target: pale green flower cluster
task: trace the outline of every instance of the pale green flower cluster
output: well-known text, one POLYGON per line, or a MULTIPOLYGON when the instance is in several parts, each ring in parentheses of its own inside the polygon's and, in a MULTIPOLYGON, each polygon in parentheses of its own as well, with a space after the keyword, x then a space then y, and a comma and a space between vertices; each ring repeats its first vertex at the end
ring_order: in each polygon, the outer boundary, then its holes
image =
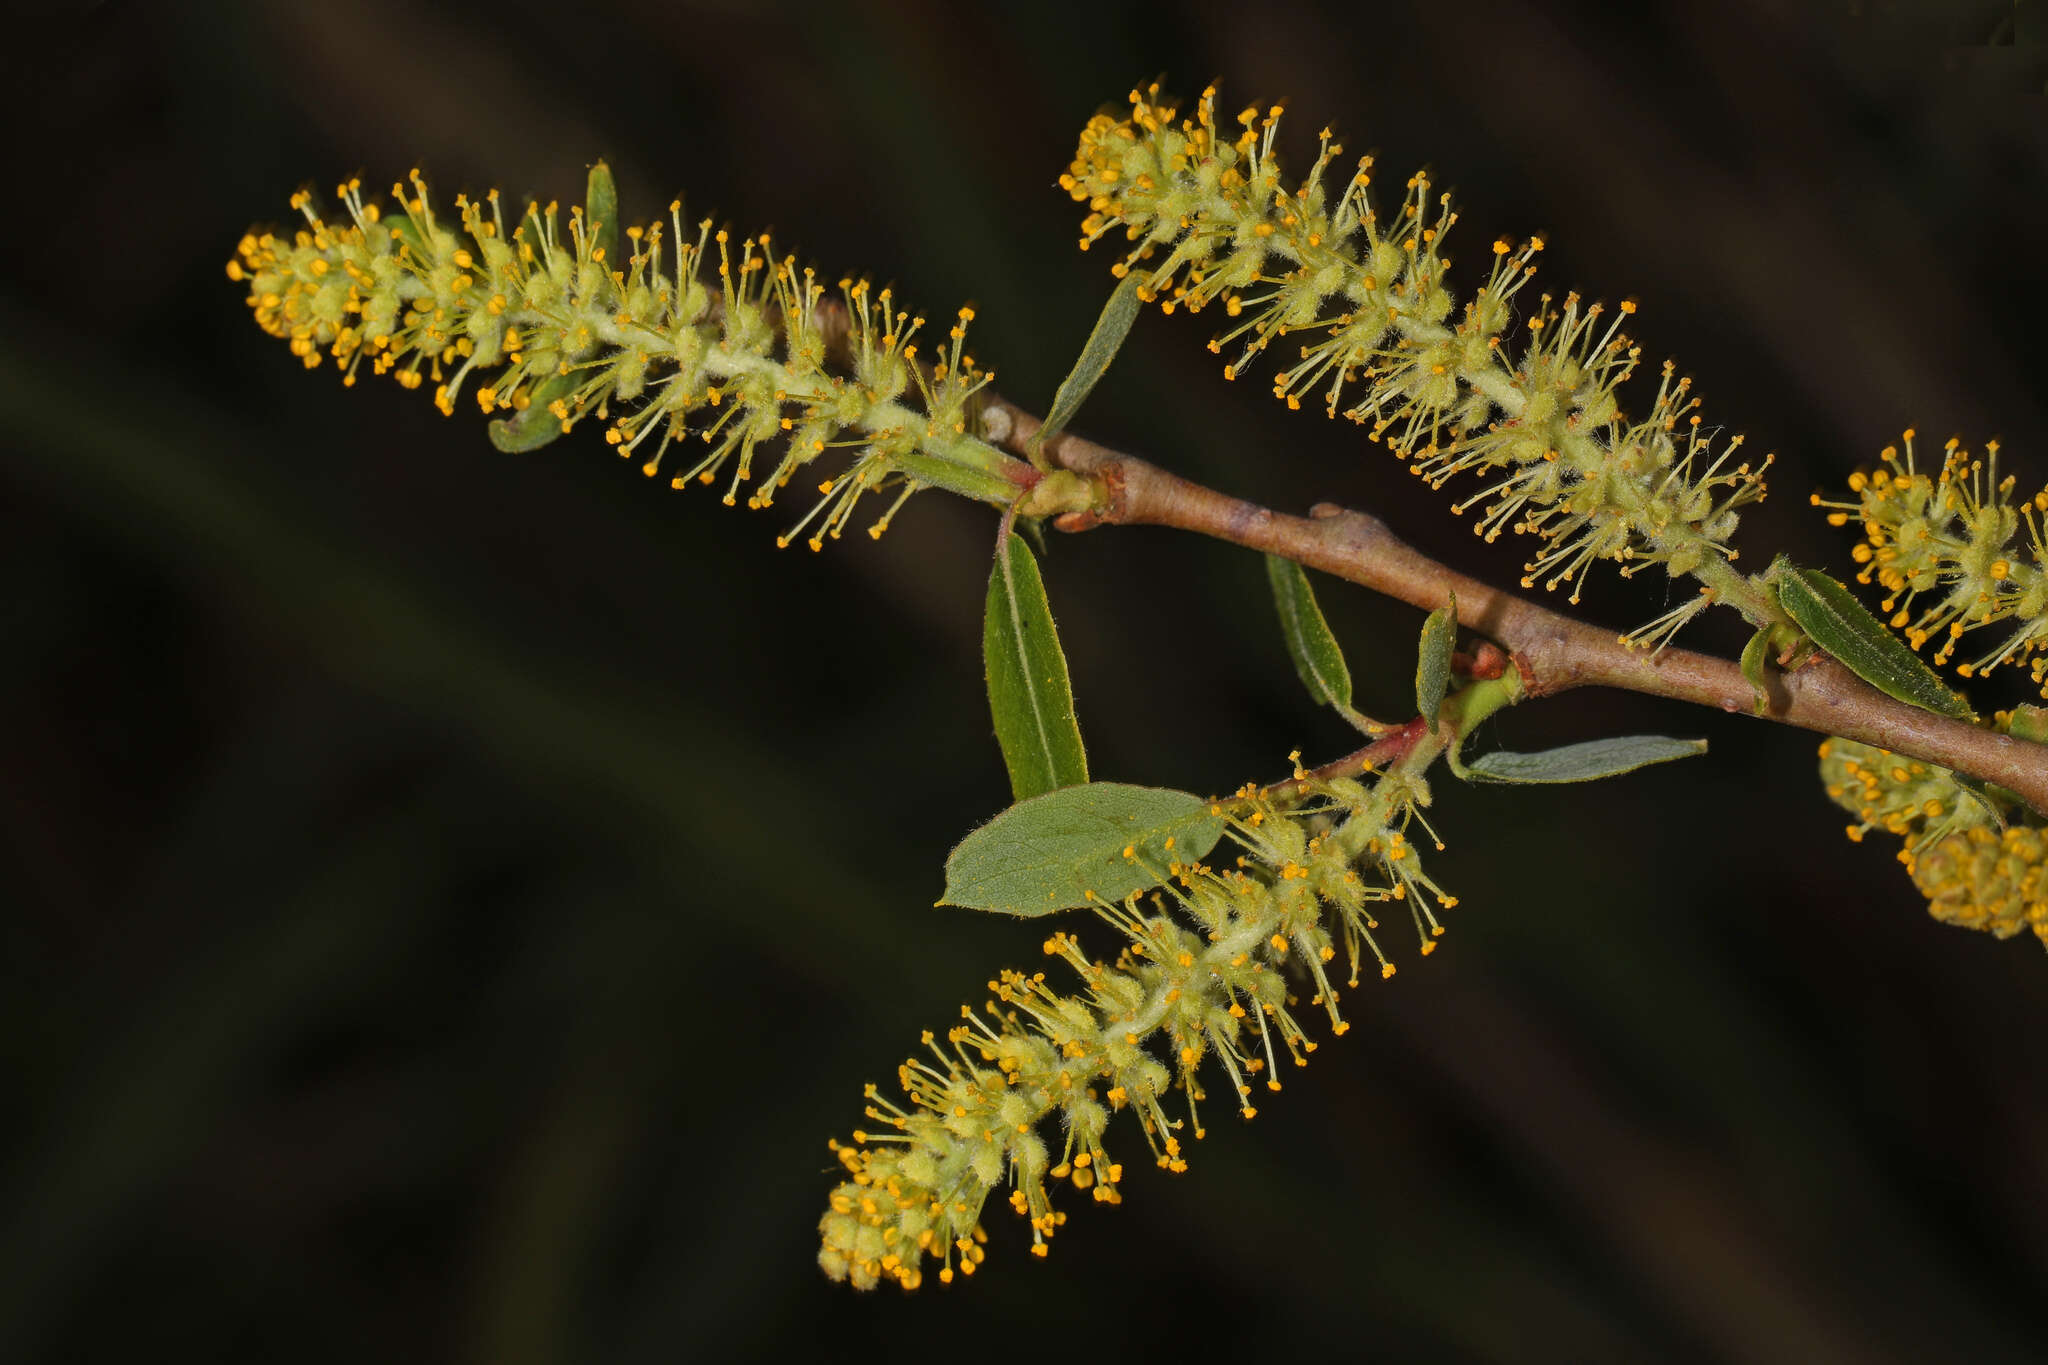
POLYGON ((908 1059, 899 1070, 900 1098, 869 1085, 867 1117, 881 1126, 832 1145, 847 1172, 820 1223, 822 1268, 865 1289, 889 1278, 910 1289, 923 1282, 927 1257, 938 1262, 941 1282, 973 1272, 984 1256, 981 1216, 987 1198, 1007 1178, 1013 1210, 1030 1220, 1037 1255, 1066 1217, 1049 1202, 1048 1182, 1069 1181, 1102 1202, 1118 1202, 1123 1169, 1103 1141, 1117 1112, 1133 1111, 1157 1165, 1184 1170, 1183 1134, 1204 1135, 1198 1105, 1207 1096, 1198 1070, 1213 1056, 1227 1079, 1230 1103, 1250 1119, 1255 1089, 1277 1090, 1280 1053, 1302 1066, 1316 1046, 1294 1013, 1290 968, 1301 973, 1338 1034, 1346 1032, 1327 967, 1343 939, 1354 987, 1367 950, 1387 977, 1395 970, 1372 938, 1373 906, 1391 901, 1410 907, 1426 954, 1441 930, 1425 900, 1455 905, 1424 872, 1404 831, 1429 795, 1420 777, 1398 766, 1369 788, 1350 780, 1300 782, 1301 801, 1286 808, 1249 788, 1216 807, 1241 853, 1231 868, 1177 862, 1160 869, 1160 890, 1095 909, 1127 942, 1113 963, 1090 959, 1072 934, 1057 931, 1043 945, 1079 977, 1080 991, 1062 993, 1041 974, 1006 971, 988 985, 993 997, 939 1039, 925 1034, 926 1056, 908 1059), (1169 1090, 1183 1091, 1189 1117, 1168 1117, 1169 1090), (1050 1139, 1040 1128, 1055 1118, 1061 1135, 1050 1139))
POLYGON ((1410 179, 1393 220, 1381 223, 1369 199, 1370 157, 1348 172, 1334 170, 1341 149, 1323 129, 1320 156, 1299 186, 1284 182, 1273 147, 1281 110, 1244 109, 1234 139, 1218 128, 1213 87, 1184 121, 1155 88, 1132 92, 1129 117, 1098 115, 1085 129, 1063 187, 1088 206, 1082 248, 1120 227, 1136 245, 1115 270, 1141 269, 1145 295, 1192 312, 1217 302, 1236 323, 1210 349, 1236 348, 1230 378, 1281 338, 1298 339, 1297 356, 1274 376, 1275 393, 1293 407, 1320 388, 1329 414, 1365 424, 1435 486, 1466 470, 1482 474, 1488 485, 1456 510, 1490 501, 1474 530, 1491 540, 1504 528, 1540 536, 1546 547, 1529 564, 1523 586, 1572 584, 1573 601, 1594 560, 1620 560, 1625 575, 1653 563, 1703 582, 1702 594, 1628 638, 1658 644, 1713 600, 1725 600, 1761 622, 1772 614, 1758 589, 1729 566, 1739 507, 1763 497, 1763 468, 1736 461, 1740 436, 1716 444, 1685 381, 1666 363, 1654 401, 1639 419, 1623 414, 1619 391, 1641 356, 1599 305, 1544 297, 1527 322, 1519 356, 1506 343, 1514 303, 1544 243, 1494 243, 1492 276, 1460 313, 1445 280, 1444 232, 1456 218, 1422 175, 1410 179))

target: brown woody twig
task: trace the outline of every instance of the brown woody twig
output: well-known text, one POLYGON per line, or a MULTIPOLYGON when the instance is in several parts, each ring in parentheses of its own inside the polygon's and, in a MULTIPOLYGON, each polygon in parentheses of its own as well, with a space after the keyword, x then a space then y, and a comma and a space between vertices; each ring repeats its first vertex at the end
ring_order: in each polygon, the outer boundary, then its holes
MULTIPOLYGON (((1613 632, 1569 617, 1451 570, 1398 539, 1382 521, 1364 512, 1318 503, 1306 518, 1280 513, 1184 479, 1144 460, 1063 432, 1043 447, 1054 466, 1091 479, 1099 492, 1093 510, 1062 513, 1052 524, 1073 533, 1101 525, 1157 525, 1189 530, 1295 561, 1429 611, 1445 605, 1455 593, 1460 624, 1504 645, 1521 669, 1529 695, 1547 695, 1587 686, 1608 687, 1682 700, 1736 714, 1750 714, 1755 692, 1734 661, 1673 647, 1654 653, 1623 646, 1613 632)), ((1881 693, 1817 651, 1804 665, 1769 675, 1766 718, 1817 733, 1840 736, 1929 762, 2008 788, 2041 814, 2048 814, 2048 748, 1921 710, 1881 693)), ((1020 455, 1040 418, 993 394, 982 407, 1008 420, 999 444, 1020 455)))

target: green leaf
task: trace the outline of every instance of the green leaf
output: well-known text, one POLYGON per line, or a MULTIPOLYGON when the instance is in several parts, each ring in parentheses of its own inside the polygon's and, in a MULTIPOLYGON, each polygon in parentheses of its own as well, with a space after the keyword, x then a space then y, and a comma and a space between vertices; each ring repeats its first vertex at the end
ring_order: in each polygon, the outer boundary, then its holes
POLYGON ((618 201, 616 187, 608 164, 601 159, 589 169, 585 201, 586 228, 594 233, 594 246, 604 252, 604 261, 607 269, 625 269, 624 263, 618 261, 620 233, 618 201))
POLYGON ((1448 604, 1430 613, 1421 632, 1416 682, 1418 713, 1428 723, 1432 733, 1436 731, 1438 715, 1447 690, 1457 625, 1455 595, 1451 594, 1448 604))
POLYGON ((1088 904, 1090 891, 1097 902, 1114 902, 1161 883, 1171 862, 1190 863, 1207 855, 1221 836, 1226 822, 1210 801, 1187 792, 1114 783, 1095 783, 1064 788, 1018 803, 966 836, 948 857, 943 904, 1031 917, 1088 904))
POLYGON ((1042 519, 1019 516, 1014 522, 1013 533, 1024 535, 1036 555, 1041 558, 1047 557, 1049 552, 1042 519))
POLYGON ((1352 700, 1352 682, 1343 654, 1318 605, 1309 579, 1299 564, 1281 557, 1267 554, 1265 564, 1289 655, 1301 680, 1318 703, 1348 711, 1352 700))
POLYGON ((1590 781, 1618 775, 1649 765, 1705 753, 1708 742, 1653 736, 1628 736, 1586 742, 1532 754, 1522 754, 1497 751, 1470 761, 1464 776, 1473 781, 1516 784, 1540 784, 1590 781))
MULTIPOLYGON (((527 407, 511 416, 489 422, 486 430, 495 448, 506 453, 522 453, 541 448, 562 436, 561 420, 550 411, 552 403, 570 397, 587 378, 581 373, 555 374, 533 388, 527 407)), ((586 228, 594 233, 594 247, 603 249, 607 265, 617 260, 620 235, 617 191, 608 163, 600 160, 588 172, 584 211, 586 228)))
POLYGON ((508 418, 494 419, 487 424, 487 432, 495 448, 506 453, 523 453, 545 446, 562 435, 561 421, 550 409, 551 404, 574 393, 585 376, 578 373, 553 375, 535 387, 529 396, 528 406, 508 418))
POLYGON ((415 260, 424 261, 427 256, 424 239, 421 230, 408 213, 392 213, 384 216, 380 221, 380 226, 390 232, 393 237, 414 253, 415 260))
POLYGON ((1135 270, 1127 275, 1109 297, 1078 359, 1058 389, 1044 423, 1027 442, 1027 450, 1036 464, 1042 447, 1065 429, 1112 361, 1142 309, 1137 293, 1140 276, 1135 270))
POLYGON ((1016 798, 1021 801, 1060 788, 1088 782, 1085 753, 1074 710, 1069 675, 1035 559, 1021 537, 1009 533, 1000 537, 987 595, 984 625, 984 655, 992 717, 1016 798))
POLYGON ((1753 713, 1760 716, 1768 710, 1768 697, 1765 667, 1774 628, 1767 623, 1755 632, 1747 643, 1740 658, 1740 667, 1743 675, 1753 688, 1753 713))
MULTIPOLYGON (((900 472, 919 483, 998 506, 1007 506, 1016 500, 1021 490, 1019 485, 991 470, 962 462, 914 452, 897 452, 890 457, 891 464, 900 472)), ((1011 464, 1021 471, 1030 467, 1012 459, 1011 464)))
POLYGON ((1972 708, 1838 581, 1817 570, 1799 568, 1782 559, 1773 567, 1780 604, 1812 641, 1869 684, 1896 699, 1937 714, 1963 720, 1975 720, 1972 708))

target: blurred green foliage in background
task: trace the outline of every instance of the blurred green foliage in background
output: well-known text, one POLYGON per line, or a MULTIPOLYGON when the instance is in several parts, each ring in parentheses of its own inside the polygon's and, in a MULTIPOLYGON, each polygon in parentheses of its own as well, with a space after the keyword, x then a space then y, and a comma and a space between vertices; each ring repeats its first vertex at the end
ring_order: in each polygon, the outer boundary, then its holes
MULTIPOLYGON (((1010 397, 1043 408, 1108 288, 1055 181, 1087 116, 1143 79, 1289 105, 1399 175, 1426 161, 1459 196, 1468 256, 1499 234, 1551 233, 1541 285, 1643 299, 1646 355, 1676 354, 1720 421, 1781 458, 1741 545, 1843 567, 1849 544, 1804 507, 1903 428, 2002 439, 2015 470, 2048 474, 2048 395, 2032 345, 2047 304, 2048 143, 2038 75, 1996 5, 1939 9, 1933 26, 1831 4, 1459 5, 948 6, 365 4, 80 6, 44 16, 7 59, 14 184, 36 198, 6 217, 0 304, 0 688, 0 1028, 12 1114, 0 1152, 0 1359, 628 1361, 913 1348, 1297 1352, 1334 1343, 1387 1359, 2040 1360, 2048 1271, 2048 965, 2033 948, 1935 925, 1883 848, 1850 846, 1815 777, 1813 737, 1633 696, 1576 695, 1497 723, 1513 749, 1628 730, 1709 736, 1708 759, 1554 796, 1440 783, 1434 873, 1462 899, 1441 952, 1354 996, 1360 1018, 1249 1125, 1217 1121, 1183 1177, 1136 1168, 1115 1211, 1080 1201, 1048 1261, 1000 1214, 983 1274, 950 1290, 855 1297, 812 1265, 833 1136, 859 1123, 860 1094, 1005 964, 1035 965, 1044 928, 933 908, 945 851, 1008 798, 982 695, 979 614, 993 515, 949 498, 918 499, 884 541, 776 553, 784 511, 754 516, 644 480, 589 431, 518 457, 394 385, 311 374, 253 326, 221 267, 251 220, 284 221, 293 189, 425 169, 437 188, 572 199, 591 160, 611 159, 629 218, 670 200, 793 245, 827 272, 869 272, 936 317, 973 300, 978 354, 1010 397)), ((1258 557, 1153 531, 1055 537, 1045 567, 1099 777, 1220 791, 1350 747, 1286 663, 1258 557)), ((1512 578, 1519 547, 1479 545, 1395 460, 1215 372, 1208 319, 1144 317, 1080 423, 1084 431, 1266 504, 1356 503, 1461 570, 1512 578)), ((1419 613, 1326 586, 1367 713, 1401 710, 1419 613)), ((1584 612, 1622 628, 1650 615, 1662 583, 1602 576, 1584 612)), ((1708 623, 1687 643, 1734 654, 1740 627, 1708 623)))

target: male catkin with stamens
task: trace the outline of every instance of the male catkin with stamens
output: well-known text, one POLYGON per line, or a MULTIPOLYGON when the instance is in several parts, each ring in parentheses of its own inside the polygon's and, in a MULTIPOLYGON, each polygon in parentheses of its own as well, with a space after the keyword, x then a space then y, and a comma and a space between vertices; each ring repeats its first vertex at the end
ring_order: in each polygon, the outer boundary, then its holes
POLYGON ((920 318, 897 308, 892 292, 852 278, 838 280, 833 306, 845 309, 844 343, 828 345, 825 286, 762 236, 737 239, 705 220, 686 236, 678 200, 667 221, 626 228, 597 221, 599 201, 615 203, 602 162, 592 175, 591 208, 572 208, 564 234, 555 205, 529 205, 509 228, 495 189, 479 202, 457 195, 453 223, 434 211, 421 175, 392 188, 399 207, 388 214, 352 180, 338 187, 346 219, 325 220, 306 191, 292 197, 303 227, 246 234, 228 267, 263 330, 287 340, 309 369, 331 359, 351 385, 364 366, 413 389, 432 382, 436 406, 449 415, 469 382, 483 414, 543 412, 544 437, 590 416, 609 422, 605 439, 653 477, 674 445, 694 435, 708 451, 679 459, 672 486, 727 481, 723 501, 765 508, 798 471, 835 451, 843 468, 818 486, 823 498, 779 543, 804 534, 813 550, 841 533, 866 492, 896 493, 870 533, 878 536, 909 495, 931 485, 1004 506, 1016 498, 1024 465, 979 439, 970 427, 969 401, 990 379, 964 350, 966 307, 931 357, 919 357, 920 318))
POLYGON ((2029 664, 2032 677, 2048 697, 2048 518, 2048 488, 2017 498, 2018 478, 1998 471, 1999 444, 1990 441, 1980 459, 1953 437, 1945 443, 1942 461, 1932 475, 1916 462, 1914 430, 1903 434, 1902 447, 1886 446, 1880 468, 1850 476, 1851 502, 1812 495, 1812 505, 1829 509, 1828 522, 1839 527, 1859 519, 1867 538, 1851 552, 1862 568, 1857 581, 1878 584, 1887 594, 1881 606, 1915 649, 1938 640, 1934 663, 1949 663, 1967 633, 2009 622, 2012 633, 1980 656, 1953 664, 1962 678, 1987 674, 2003 663, 2029 664))
POLYGON ((1282 338, 1299 340, 1294 359, 1275 375, 1274 392, 1292 407, 1320 388, 1329 414, 1364 424, 1435 487, 1468 470, 1492 481, 1456 510, 1491 500, 1474 530, 1491 540, 1504 528, 1541 537, 1546 546, 1529 564, 1523 586, 1578 587, 1594 560, 1615 559, 1627 575, 1651 564, 1700 580, 1701 594, 1627 638, 1658 646, 1713 600, 1725 601, 1761 625, 1775 615, 1760 587, 1732 569, 1737 509, 1764 496, 1763 468, 1736 460, 1740 436, 1716 444, 1684 379, 1667 362, 1646 415, 1632 421, 1621 409, 1619 389, 1641 357, 1600 305, 1544 296, 1528 320, 1518 356, 1508 340, 1514 305, 1544 244, 1495 242, 1490 278, 1461 311, 1445 281, 1444 234, 1456 217, 1422 174, 1408 179, 1398 213, 1381 223, 1369 197, 1371 158, 1338 171, 1339 146, 1324 128, 1320 154, 1300 185, 1286 183, 1273 150, 1281 108, 1242 110, 1234 139, 1218 127, 1213 86, 1184 121, 1155 87, 1131 92, 1128 116, 1098 115, 1086 126, 1063 186, 1089 208, 1080 245, 1085 249, 1120 227, 1133 245, 1113 271, 1141 271, 1144 292, 1169 312, 1220 303, 1236 324, 1209 345, 1236 351, 1224 374, 1234 378, 1282 338))
POLYGON ((900 1102, 871 1084, 867 1117, 880 1125, 831 1146, 847 1171, 820 1223, 820 1264, 830 1276, 867 1289, 888 1278, 909 1289, 922 1284, 926 1259, 937 1260, 942 1283, 973 1272, 984 1258, 981 1212, 997 1185, 1010 1181, 1012 1208, 1030 1222, 1037 1256, 1066 1217, 1051 1207, 1046 1181, 1068 1180, 1100 1201, 1118 1203, 1122 1166, 1108 1154, 1102 1135, 1117 1112, 1133 1110, 1156 1163, 1175 1172, 1185 1169, 1183 1134, 1201 1138, 1202 1064, 1213 1055, 1228 1078, 1231 1103, 1250 1119, 1255 1081, 1276 1092, 1279 1050, 1301 1066, 1316 1047, 1295 1015, 1291 965, 1339 1035, 1347 1030, 1326 965, 1344 943, 1354 987, 1367 952, 1388 977, 1395 970, 1373 937, 1373 906, 1393 902, 1409 908, 1426 955, 1442 930, 1427 902, 1456 905, 1422 869, 1404 830, 1430 795, 1418 772, 1397 764, 1373 785, 1302 777, 1296 798, 1284 807, 1246 787, 1231 798, 1229 834, 1242 851, 1231 868, 1177 862, 1160 869, 1162 889, 1093 909, 1126 940, 1113 963, 1090 959, 1072 933, 1056 931, 1043 946, 1080 977, 1081 991, 1062 994, 1041 973, 1001 972, 982 1011, 962 1007, 963 1021, 899 1068, 900 1102), (1056 1117, 1063 1132, 1057 1157, 1039 1127, 1056 1117), (1172 1089, 1183 1091, 1187 1119, 1169 1117, 1172 1089))

